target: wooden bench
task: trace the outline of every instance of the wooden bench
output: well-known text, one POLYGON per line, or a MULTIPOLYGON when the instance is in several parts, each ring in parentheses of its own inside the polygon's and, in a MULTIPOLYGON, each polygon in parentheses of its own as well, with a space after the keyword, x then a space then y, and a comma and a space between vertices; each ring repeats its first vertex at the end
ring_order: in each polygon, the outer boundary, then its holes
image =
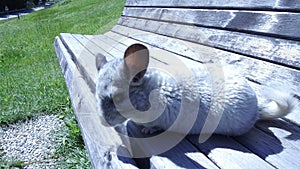
POLYGON ((204 64, 212 53, 203 53, 203 51, 213 51, 213 55, 224 65, 230 66, 241 73, 259 94, 260 85, 275 82, 280 82, 293 90, 295 97, 300 98, 300 3, 295 0, 269 1, 247 0, 242 1, 230 0, 171 0, 167 1, 157 0, 127 0, 121 17, 117 25, 110 31, 102 35, 86 35, 62 33, 55 40, 55 47, 59 62, 67 85, 74 110, 81 128, 82 134, 94 168, 210 168, 300 168, 300 112, 289 115, 282 119, 260 122, 247 134, 236 137, 227 137, 215 135, 203 144, 198 143, 198 136, 187 136, 176 146, 164 153, 155 155, 148 158, 131 158, 131 154, 138 151, 150 152, 158 146, 151 142, 145 143, 128 142, 128 139, 121 134, 140 135, 139 128, 130 122, 125 126, 116 129, 109 127, 102 126, 97 114, 94 94, 97 72, 95 64, 95 57, 100 53, 110 59, 121 57, 128 46, 134 43, 141 43, 158 52, 152 54, 150 62, 154 65, 172 66, 172 59, 164 56, 170 56, 204 64), (206 54, 208 58, 195 57, 195 53, 206 54), (111 150, 117 147, 118 154, 111 150))

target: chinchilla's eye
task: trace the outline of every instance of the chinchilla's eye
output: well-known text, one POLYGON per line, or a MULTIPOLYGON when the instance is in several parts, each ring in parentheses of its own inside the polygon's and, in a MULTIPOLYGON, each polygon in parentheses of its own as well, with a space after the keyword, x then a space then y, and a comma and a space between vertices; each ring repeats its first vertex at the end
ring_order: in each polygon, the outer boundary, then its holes
POLYGON ((124 96, 121 92, 120 94, 117 94, 113 96, 113 99, 114 103, 119 103, 123 101, 124 100, 124 96))

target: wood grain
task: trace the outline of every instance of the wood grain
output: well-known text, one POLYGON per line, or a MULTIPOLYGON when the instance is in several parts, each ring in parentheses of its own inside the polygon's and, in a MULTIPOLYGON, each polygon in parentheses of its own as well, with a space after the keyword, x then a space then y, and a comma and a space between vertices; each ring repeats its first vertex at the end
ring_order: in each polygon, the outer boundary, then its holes
POLYGON ((158 0, 127 0, 126 2, 126 6, 144 7, 148 6, 149 7, 173 7, 178 8, 182 7, 203 8, 229 8, 239 9, 262 10, 276 10, 295 11, 299 11, 300 6, 300 2, 296 0, 276 0, 272 1, 264 0, 246 0, 242 1, 230 0, 170 0, 166 1, 158 0))
POLYGON ((300 131, 298 126, 293 123, 292 123, 289 121, 281 119, 276 119, 278 120, 268 121, 258 122, 256 125, 257 128, 265 132, 266 133, 275 137, 283 144, 288 145, 283 147, 291 147, 295 149, 300 149, 300 142, 298 141, 297 141, 300 137, 300 131))
POLYGON ((120 25, 150 32, 165 36, 172 37, 193 42, 228 51, 237 53, 258 59, 263 60, 267 60, 274 63, 297 69, 299 69, 300 65, 300 59, 299 55, 300 51, 300 42, 269 37, 265 36, 261 36, 223 30, 199 27, 190 25, 182 25, 174 23, 169 23, 157 21, 142 19, 133 18, 127 17, 122 17, 119 21, 120 25))
POLYGON ((274 168, 254 153, 250 151, 246 148, 235 141, 231 138, 222 136, 214 135, 216 136, 212 136, 209 140, 202 144, 198 143, 198 136, 188 136, 188 139, 195 145, 203 152, 221 168, 227 169, 236 168, 247 168, 251 169, 270 168, 274 168))
MULTIPOLYGON (((163 140, 150 141, 145 140, 136 142, 132 142, 134 149, 135 153, 153 153, 149 160, 151 168, 155 168, 159 169, 164 168, 213 168, 211 169, 217 168, 214 163, 213 163, 202 153, 187 140, 183 138, 183 140, 169 150, 161 154, 156 154, 159 150, 162 145, 163 140)), ((144 138, 152 135, 146 135, 140 132, 142 128, 138 126, 131 122, 129 122, 128 127, 129 134, 134 137, 144 138)), ((174 132, 169 135, 176 137, 174 132)))
POLYGON ((298 147, 292 143, 294 141, 284 138, 288 131, 284 131, 284 129, 279 128, 277 129, 273 129, 273 136, 267 134, 256 129, 251 130, 250 132, 242 136, 236 137, 237 140, 251 151, 254 152, 259 156, 277 168, 286 168, 297 169, 299 166, 298 158, 300 154, 298 147))
MULTIPOLYGON (((58 37, 57 37, 55 41, 55 47, 60 65, 61 65, 62 71, 65 78, 69 93, 75 112, 79 125, 83 134, 83 138, 88 149, 92 163, 95 168, 107 168, 111 167, 116 168, 137 168, 135 162, 129 158, 128 158, 124 158, 122 162, 119 158, 116 153, 111 153, 111 158, 108 158, 108 156, 104 156, 104 154, 110 153, 112 146, 122 146, 123 142, 118 133, 111 128, 101 125, 98 114, 96 108, 95 98, 87 84, 84 78, 83 78, 74 61, 74 57, 78 57, 82 52, 76 53, 84 48, 77 48, 77 52, 71 54, 69 53, 70 49, 66 48, 66 47, 58 37)), ((75 39, 71 40, 71 34, 62 34, 62 37, 68 37, 69 42, 73 42, 70 44, 79 43, 75 39)), ((92 55, 84 55, 88 57, 92 55)), ((128 157, 130 156, 127 151, 128 157)))
POLYGON ((212 58, 216 58, 226 65, 232 65, 235 70, 245 77, 261 84, 267 84, 271 83, 280 84, 284 81, 284 84, 289 86, 292 90, 296 94, 300 95, 300 87, 299 85, 300 75, 299 71, 288 68, 271 63, 257 60, 252 58, 246 57, 242 55, 208 47, 193 43, 172 38, 150 33, 148 32, 120 26, 116 26, 111 30, 122 36, 129 37, 134 39, 160 48, 197 61, 204 62, 208 61, 212 58))
POLYGON ((166 8, 134 8, 136 7, 128 8, 125 7, 123 11, 123 15, 126 16, 167 22, 184 24, 193 25, 204 27, 215 28, 248 33, 262 35, 260 34, 265 34, 271 36, 283 38, 295 39, 300 40, 300 32, 298 31, 300 26, 300 13, 275 12, 259 11, 226 10, 204 9, 188 9, 166 8))

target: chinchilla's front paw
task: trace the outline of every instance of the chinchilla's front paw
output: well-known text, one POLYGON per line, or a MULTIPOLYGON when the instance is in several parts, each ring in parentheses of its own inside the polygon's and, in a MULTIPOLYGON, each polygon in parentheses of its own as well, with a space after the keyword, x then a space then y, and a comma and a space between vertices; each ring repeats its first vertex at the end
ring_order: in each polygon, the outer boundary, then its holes
POLYGON ((161 129, 157 127, 143 127, 141 131, 143 134, 152 134, 158 131, 161 131, 161 129))

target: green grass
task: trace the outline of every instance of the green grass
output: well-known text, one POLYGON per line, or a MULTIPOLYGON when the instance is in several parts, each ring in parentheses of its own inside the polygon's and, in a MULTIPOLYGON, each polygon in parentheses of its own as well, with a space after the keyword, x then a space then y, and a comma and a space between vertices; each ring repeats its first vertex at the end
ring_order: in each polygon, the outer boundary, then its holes
MULTIPOLYGON (((106 32, 114 25, 121 14, 125 0, 62 0, 50 8, 23 16, 20 20, 16 19, 5 21, 0 21, 0 125, 10 123, 43 114, 60 114, 69 125, 69 131, 66 137, 67 141, 66 148, 63 152, 69 156, 70 146, 74 146, 83 145, 79 137, 78 128, 70 107, 70 102, 64 80, 62 76, 54 49, 53 44, 55 36, 62 32, 85 34, 97 34, 106 32), (70 124, 75 125, 70 128, 70 124)), ((82 153, 79 150, 77 155, 82 153)))
POLYGON ((98 32, 102 33, 107 30, 102 30, 101 27, 107 27, 107 24, 113 25, 115 20, 119 17, 123 7, 123 1, 117 0, 85 0, 69 0, 65 4, 61 2, 50 8, 29 15, 21 18, 21 20, 16 19, 2 22, 0 22, 0 93, 0 123, 10 123, 14 121, 40 113, 57 113, 64 109, 66 105, 68 97, 53 47, 54 38, 62 32, 66 32, 84 34, 94 34, 98 32))

